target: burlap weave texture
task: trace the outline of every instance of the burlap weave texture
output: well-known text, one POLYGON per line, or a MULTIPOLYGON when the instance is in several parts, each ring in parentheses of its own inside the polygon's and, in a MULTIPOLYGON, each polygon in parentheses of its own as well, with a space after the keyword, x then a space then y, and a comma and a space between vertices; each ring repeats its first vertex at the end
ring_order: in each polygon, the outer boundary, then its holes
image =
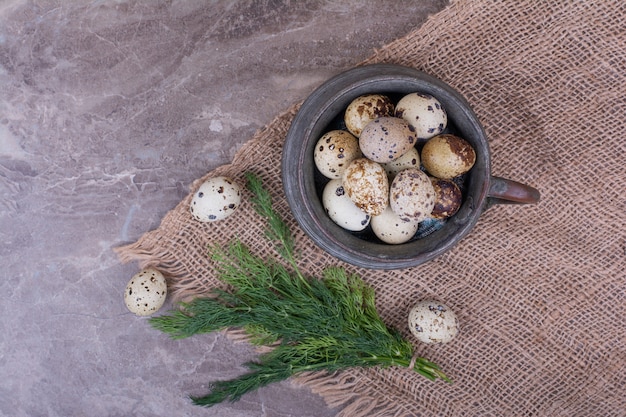
MULTIPOLYGON (((482 122, 490 142, 493 174, 526 183, 540 190, 543 199, 536 206, 497 205, 485 212, 472 232, 451 251, 420 267, 395 271, 371 271, 344 264, 321 251, 297 227, 284 198, 280 176, 281 144, 298 107, 287 110, 245 144, 230 165, 221 167, 192 184, 192 193, 207 176, 228 175, 243 183, 243 171, 257 172, 272 191, 277 207, 297 235, 302 269, 314 275, 327 265, 341 265, 359 274, 376 289, 378 309, 386 322, 409 336, 405 320, 414 301, 435 297, 452 307, 460 317, 461 333, 451 344, 437 346, 416 345, 422 355, 437 362, 454 380, 454 384, 432 383, 404 369, 351 370, 334 376, 311 374, 300 379, 334 406, 342 406, 341 416, 626 416, 626 185, 626 4, 620 0, 591 2, 565 1, 510 1, 457 1, 411 33, 376 52, 366 63, 385 62, 411 66, 436 76, 463 93, 482 122)), ((122 260, 156 266, 168 273, 175 297, 200 294, 217 284, 206 256, 206 245, 240 238, 262 256, 277 256, 263 235, 263 224, 246 202, 232 217, 215 224, 201 224, 192 220, 188 210, 191 194, 164 218, 159 228, 144 235, 138 242, 118 249, 122 260)))

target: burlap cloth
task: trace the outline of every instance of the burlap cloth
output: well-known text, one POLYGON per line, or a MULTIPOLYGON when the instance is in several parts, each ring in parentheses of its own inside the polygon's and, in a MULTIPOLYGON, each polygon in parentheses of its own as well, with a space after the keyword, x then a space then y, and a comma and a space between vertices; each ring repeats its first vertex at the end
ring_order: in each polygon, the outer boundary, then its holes
MULTIPOLYGON (((245 144, 230 165, 221 167, 205 176, 229 175, 243 183, 243 171, 258 172, 273 193, 278 208, 297 235, 303 270, 316 275, 325 265, 341 265, 360 274, 376 289, 378 309, 386 322, 410 336, 405 324, 409 309, 416 300, 434 297, 450 305, 460 317, 461 333, 452 343, 436 346, 416 345, 420 353, 440 364, 455 383, 431 382, 405 369, 350 370, 330 377, 318 374, 299 379, 324 397, 330 406, 341 408, 340 416, 626 416, 626 195, 626 3, 622 1, 484 1, 458 1, 428 20, 421 28, 377 51, 367 62, 386 62, 411 66, 441 78, 464 94, 480 118, 490 140, 494 175, 521 181, 539 189, 543 197, 538 205, 497 205, 485 212, 472 232, 451 251, 420 267, 395 271, 371 271, 345 265, 318 249, 295 224, 283 195, 280 173, 281 145, 298 106, 282 114, 245 144)), ((144 235, 138 242, 118 249, 122 261, 137 261, 142 266, 154 265, 168 273, 175 299, 204 292, 217 285, 205 252, 209 242, 226 242, 237 236, 262 256, 277 256, 262 234, 263 223, 248 202, 223 223, 203 224, 193 221, 187 209, 191 194, 164 218, 159 228, 144 235)), ((204 178, 192 183, 193 191, 204 178)))

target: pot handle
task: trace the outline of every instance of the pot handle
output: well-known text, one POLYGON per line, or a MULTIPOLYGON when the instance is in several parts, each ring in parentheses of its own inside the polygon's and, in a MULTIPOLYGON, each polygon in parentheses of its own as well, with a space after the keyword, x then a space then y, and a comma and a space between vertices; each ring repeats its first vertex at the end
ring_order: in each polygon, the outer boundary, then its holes
POLYGON ((488 195, 490 205, 495 204, 532 204, 537 203, 540 199, 540 194, 538 190, 527 185, 514 181, 495 176, 492 176, 488 195))

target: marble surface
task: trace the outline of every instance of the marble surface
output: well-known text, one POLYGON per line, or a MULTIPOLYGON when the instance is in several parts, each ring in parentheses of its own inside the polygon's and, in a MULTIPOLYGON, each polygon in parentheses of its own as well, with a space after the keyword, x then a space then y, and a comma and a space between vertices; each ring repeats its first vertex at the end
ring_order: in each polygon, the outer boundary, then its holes
POLYGON ((0 254, 2 261, 0 297, 0 414, 8 416, 299 416, 331 416, 337 413, 307 389, 286 382, 266 387, 233 404, 222 404, 208 410, 191 405, 186 395, 206 393, 208 381, 232 377, 244 371, 240 363, 255 356, 250 348, 211 333, 176 342, 150 328, 146 321, 126 311, 122 291, 138 266, 121 264, 111 249, 157 227, 162 217, 186 195, 191 181, 231 159, 240 146, 276 115, 307 96, 318 84, 369 56, 373 50, 410 31, 447 4, 442 0, 413 2, 379 1, 196 1, 186 0, 134 2, 116 1, 1 0, 0 5, 0 254))

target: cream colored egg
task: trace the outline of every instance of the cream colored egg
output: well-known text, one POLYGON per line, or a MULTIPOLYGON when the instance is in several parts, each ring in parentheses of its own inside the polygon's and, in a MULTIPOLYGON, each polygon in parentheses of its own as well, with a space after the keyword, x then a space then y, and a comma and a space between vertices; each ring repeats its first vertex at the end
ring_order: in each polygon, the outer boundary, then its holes
POLYGON ((418 228, 418 222, 403 218, 394 213, 389 205, 380 215, 373 216, 370 224, 375 235, 382 241, 389 244, 400 244, 409 241, 415 234, 418 228))
POLYGON ((403 118, 415 128, 418 139, 428 139, 443 132, 447 125, 447 113, 439 101, 431 95, 415 92, 405 96, 397 103, 394 116, 403 118))
POLYGON ((342 180, 345 191, 356 206, 366 213, 372 215, 378 215, 389 205, 389 182, 385 170, 381 165, 366 158, 360 158, 351 162, 351 163, 344 172, 342 180))
POLYGON ((336 179, 328 182, 324 188, 322 198, 323 205, 328 215, 336 224, 345 229, 351 231, 363 231, 370 223, 371 216, 359 209, 347 194, 340 179, 336 179))
POLYGON ((438 178, 449 179, 459 176, 469 171, 473 166, 476 160, 476 153, 472 146, 464 139, 451 134, 442 134, 429 139, 423 147, 421 156, 424 167, 431 175, 438 178))
POLYGON ((408 319, 409 330, 419 341, 431 344, 442 343, 446 343, 452 340, 459 332, 459 326, 457 316, 449 307, 444 304, 434 300, 426 300, 417 303, 410 311, 408 319))
POLYGON ((420 156, 418 150, 414 147, 412 147, 399 158, 391 162, 385 163, 382 165, 391 181, 397 174, 403 170, 410 168, 420 168, 420 156))
POLYGON ((314 152, 314 162, 319 171, 326 177, 332 179, 341 178, 344 170, 352 160, 362 157, 362 153, 359 147, 358 139, 348 132, 340 130, 333 130, 326 133, 320 138, 316 144, 314 152))
POLYGON ((416 222, 422 221, 430 215, 435 203, 435 194, 433 186, 428 176, 423 171, 414 168, 410 168, 402 171, 396 175, 390 187, 390 205, 392 209, 398 216, 409 219, 416 222))
POLYGON ((143 270, 132 277, 126 287, 124 298, 127 308, 133 313, 139 316, 145 316, 153 314, 161 308, 165 301, 167 293, 167 284, 165 279, 161 272, 153 268, 149 268, 143 270))
POLYGON ((359 140, 359 145, 364 156, 373 161, 381 163, 385 163, 393 161, 399 158, 405 153, 415 146, 417 139, 414 129, 404 119, 393 117, 379 117, 370 122, 363 128, 359 140))
POLYGON ((344 115, 344 121, 348 130, 358 138, 361 134, 361 132, 368 123, 378 117, 385 116, 393 116, 394 110, 394 105, 390 98, 384 95, 378 94, 368 94, 355 98, 348 106, 344 115))
POLYGON ((215 177, 207 180, 202 184, 194 194, 190 206, 190 211, 194 219, 201 222, 211 222, 224 219, 232 214, 239 206, 241 202, 241 190, 239 185, 231 179, 226 177, 215 177))

